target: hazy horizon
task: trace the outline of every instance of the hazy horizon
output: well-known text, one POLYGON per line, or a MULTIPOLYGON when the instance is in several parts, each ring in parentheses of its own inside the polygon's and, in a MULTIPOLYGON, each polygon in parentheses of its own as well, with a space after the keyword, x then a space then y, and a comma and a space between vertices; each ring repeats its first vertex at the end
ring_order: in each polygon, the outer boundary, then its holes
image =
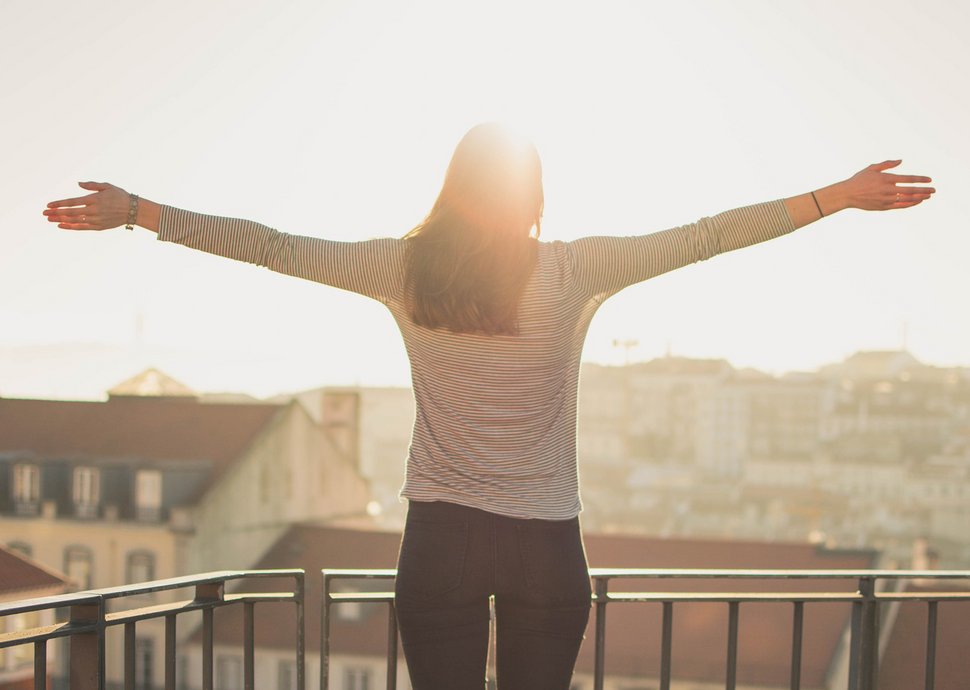
MULTIPOLYGON (((104 400, 110 388, 150 368, 155 368, 201 394, 243 394, 262 399, 326 386, 410 387, 410 379, 363 379, 352 377, 313 378, 297 379, 247 376, 244 372, 260 364, 271 372, 275 369, 288 369, 285 358, 267 353, 218 353, 211 351, 169 349, 104 343, 76 343, 11 347, 0 345, 0 380, 8 383, 0 388, 0 399, 104 400), (213 364, 220 360, 224 369, 241 373, 237 380, 223 378, 224 374, 212 376, 213 364), (96 374, 82 374, 93 368, 96 374)), ((754 369, 776 377, 792 373, 815 372, 825 366, 839 363, 852 354, 872 350, 858 349, 837 360, 821 361, 814 365, 783 370, 774 370, 734 361, 725 357, 695 357, 679 352, 662 353, 648 357, 619 355, 614 361, 596 361, 584 359, 583 363, 611 366, 633 365, 669 355, 694 359, 725 359, 734 369, 754 369)), ((945 368, 970 369, 969 363, 944 363, 929 361, 908 350, 923 365, 945 368)))

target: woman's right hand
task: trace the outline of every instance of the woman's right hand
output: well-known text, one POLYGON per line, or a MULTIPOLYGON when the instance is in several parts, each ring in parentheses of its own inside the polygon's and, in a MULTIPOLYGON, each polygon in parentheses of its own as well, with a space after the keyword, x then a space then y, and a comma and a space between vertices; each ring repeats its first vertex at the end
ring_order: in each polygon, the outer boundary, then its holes
POLYGON ((108 183, 79 182, 79 187, 95 192, 85 196, 49 202, 43 213, 50 222, 57 223, 59 228, 73 230, 106 230, 124 225, 127 221, 129 209, 129 192, 108 183))

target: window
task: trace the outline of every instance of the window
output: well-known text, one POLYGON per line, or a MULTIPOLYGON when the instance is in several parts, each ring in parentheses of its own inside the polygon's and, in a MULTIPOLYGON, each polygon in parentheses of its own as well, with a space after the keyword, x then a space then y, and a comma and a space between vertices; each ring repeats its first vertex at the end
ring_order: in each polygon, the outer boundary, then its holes
POLYGON ((128 554, 126 567, 128 584, 147 582, 155 579, 154 564, 154 556, 151 552, 145 551, 133 551, 128 554))
POLYGON ((98 468, 88 467, 75 467, 73 474, 73 500, 76 516, 86 518, 97 517, 100 494, 100 474, 98 468))
POLYGON ((371 669, 356 667, 346 668, 344 674, 344 690, 371 690, 371 669))
MULTIPOLYGON (((360 602, 341 602, 340 604, 333 607, 336 619, 342 621, 359 621, 363 619, 363 604, 360 602)), ((340 588, 340 593, 354 593, 360 591, 352 587, 345 586, 340 588)))
POLYGON ((243 686, 242 679, 242 664, 241 659, 237 656, 231 656, 221 655, 217 658, 216 669, 216 686, 217 690, 238 690, 243 686))
POLYGON ((136 519, 146 521, 156 521, 160 518, 162 502, 162 473, 157 470, 137 470, 135 477, 135 493, 136 519))
POLYGON ((136 686, 137 690, 152 690, 153 686, 154 664, 154 647, 153 640, 149 638, 137 638, 135 646, 135 653, 136 657, 135 670, 136 686))
POLYGON ((13 498, 17 515, 36 515, 39 509, 40 493, 40 469, 37 465, 29 464, 14 464, 13 498))
POLYGON ((93 557, 91 550, 82 546, 70 546, 65 549, 64 564, 64 572, 79 590, 91 589, 92 585, 93 557))
POLYGON ((22 541, 9 542, 7 546, 10 550, 18 553, 28 558, 31 558, 33 554, 33 550, 30 544, 22 541))
POLYGON ((278 663, 278 682, 277 686, 278 690, 297 690, 297 685, 296 662, 283 660, 278 663))

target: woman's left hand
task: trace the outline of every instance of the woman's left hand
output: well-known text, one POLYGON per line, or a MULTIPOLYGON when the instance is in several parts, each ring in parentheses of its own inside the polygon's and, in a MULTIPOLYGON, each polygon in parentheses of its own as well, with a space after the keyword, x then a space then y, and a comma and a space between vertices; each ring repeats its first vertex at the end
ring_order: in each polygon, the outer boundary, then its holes
POLYGON ((57 223, 59 228, 73 230, 93 230, 98 231, 118 227, 126 223, 129 210, 129 195, 125 190, 107 183, 79 182, 79 187, 95 192, 85 196, 49 202, 43 213, 50 222, 57 223))

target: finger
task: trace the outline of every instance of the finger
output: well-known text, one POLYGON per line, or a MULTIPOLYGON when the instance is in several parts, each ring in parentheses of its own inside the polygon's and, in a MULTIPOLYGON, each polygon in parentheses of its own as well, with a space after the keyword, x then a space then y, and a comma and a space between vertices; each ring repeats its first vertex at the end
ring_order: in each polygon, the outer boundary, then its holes
POLYGON ((885 177, 886 177, 892 180, 896 183, 928 183, 932 181, 931 177, 910 175, 901 175, 890 173, 885 173, 885 177))
POLYGON ((101 227, 90 223, 60 223, 57 228, 72 230, 101 230, 101 227))
POLYGON ((869 169, 879 171, 881 171, 896 167, 902 163, 902 158, 897 160, 888 160, 881 163, 876 163, 869 166, 869 169))
POLYGON ((60 218, 64 219, 87 216, 93 216, 91 207, 83 206, 78 207, 51 209, 44 210, 44 215, 54 218, 60 218))
POLYGON ((97 191, 103 191, 111 187, 111 185, 107 183, 89 182, 78 182, 79 186, 85 189, 97 191))
POLYGON ((70 206, 76 206, 86 204, 95 197, 98 195, 94 194, 91 194, 86 196, 53 201, 48 203, 48 208, 56 208, 70 206))
POLYGON ((899 201, 892 204, 887 208, 892 209, 908 208, 920 204, 927 199, 921 198, 920 199, 908 201, 899 201))
POLYGON ((898 186, 893 188, 895 194, 900 195, 923 194, 930 195, 936 192, 935 188, 929 187, 904 187, 898 186))

